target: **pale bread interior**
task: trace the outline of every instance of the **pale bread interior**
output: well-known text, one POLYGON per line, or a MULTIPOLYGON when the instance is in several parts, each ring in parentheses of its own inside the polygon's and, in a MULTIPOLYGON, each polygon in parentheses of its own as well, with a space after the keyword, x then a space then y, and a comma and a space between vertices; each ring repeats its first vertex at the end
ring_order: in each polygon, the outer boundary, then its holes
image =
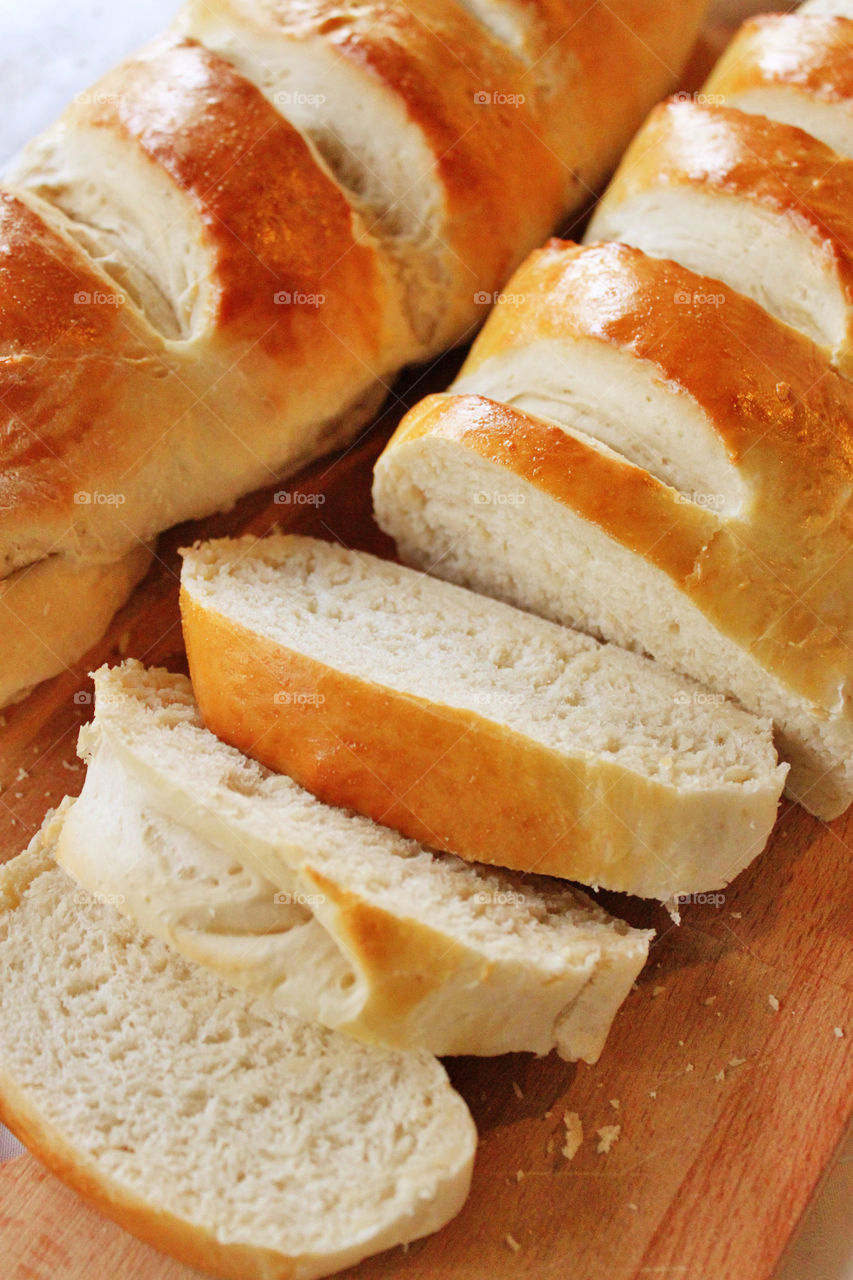
POLYGON ((92 1178, 121 1204, 131 1201, 151 1215, 169 1214, 183 1222, 191 1246, 203 1250, 207 1239, 297 1259, 300 1277, 322 1276, 378 1250, 435 1230, 457 1212, 467 1193, 476 1136, 468 1111, 435 1058, 372 1047, 288 1015, 262 1000, 250 1000, 197 965, 192 965, 74 884, 51 860, 61 812, 0 875, 0 962, 5 979, 0 1051, 6 1108, 37 1123, 44 1158, 70 1157, 66 1176, 92 1178))

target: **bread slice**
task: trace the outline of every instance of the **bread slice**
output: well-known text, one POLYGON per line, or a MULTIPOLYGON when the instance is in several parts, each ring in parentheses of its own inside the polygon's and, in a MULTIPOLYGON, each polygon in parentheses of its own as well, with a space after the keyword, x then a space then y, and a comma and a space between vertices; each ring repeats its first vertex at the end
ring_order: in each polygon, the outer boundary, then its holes
MULTIPOLYGON (((801 10, 795 13, 762 14, 745 21, 717 64, 703 90, 703 99, 799 127, 841 154, 853 159, 853 21, 848 17, 801 10)), ((853 15, 853 3, 847 7, 853 15)))
POLYGON ((220 737, 295 779, 322 799, 366 814, 438 849, 452 850, 463 857, 661 898, 723 886, 761 850, 773 823, 785 771, 777 766, 768 725, 729 705, 707 705, 705 691, 642 658, 400 566, 312 539, 277 536, 209 542, 185 553, 182 584, 184 630, 194 687, 205 722, 220 737))
POLYGON ((494 1054, 524 1050, 596 1061, 614 1016, 646 959, 651 935, 614 920, 581 893, 558 882, 480 868, 448 855, 436 855, 361 816, 326 806, 285 776, 273 774, 204 729, 187 678, 131 662, 96 673, 95 721, 81 730, 79 751, 89 764, 82 794, 65 820, 57 845, 57 860, 82 886, 113 901, 141 927, 238 986, 272 998, 285 1009, 370 1040, 442 1054, 494 1054))
POLYGON ((0 1020, 0 1118, 50 1169, 118 1224, 184 1262, 230 1280, 310 1280, 357 1262, 367 1255, 436 1230, 459 1211, 468 1190, 477 1135, 468 1111, 435 1058, 371 1047, 283 1013, 263 1000, 248 998, 146 935, 109 905, 80 890, 52 860, 52 851, 70 802, 66 801, 22 854, 0 870, 0 964, 3 1016, 0 1020))
POLYGON ((655 108, 627 151, 590 224, 585 242, 612 240, 627 242, 654 256, 674 259, 695 271, 720 280, 756 300, 771 313, 829 350, 834 366, 850 377, 853 371, 853 163, 799 128, 728 107, 677 99, 655 108))
POLYGON ((723 284, 622 245, 578 247, 556 241, 531 257, 506 287, 508 301, 495 308, 454 385, 458 397, 433 397, 409 413, 375 468, 374 497, 377 518, 407 562, 619 644, 634 646, 775 722, 780 753, 791 765, 788 792, 820 817, 834 818, 853 801, 853 605, 853 386, 829 369, 823 351, 723 284))

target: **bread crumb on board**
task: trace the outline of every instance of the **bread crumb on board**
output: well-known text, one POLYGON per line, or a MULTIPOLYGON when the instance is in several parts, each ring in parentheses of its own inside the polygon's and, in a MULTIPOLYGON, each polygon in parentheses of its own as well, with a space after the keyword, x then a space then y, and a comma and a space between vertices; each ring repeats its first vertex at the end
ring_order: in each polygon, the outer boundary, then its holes
POLYGON ((505 1236, 505 1242, 512 1252, 517 1253, 519 1252, 521 1247, 519 1242, 513 1237, 511 1233, 507 1233, 505 1236))
POLYGON ((845 1034, 843 1028, 839 1026, 835 1026, 833 1030, 835 1038, 844 1038, 845 1034))
POLYGON ((620 1100, 612 1097, 609 1101, 609 1105, 615 1110, 618 1111, 621 1105, 620 1100))
POLYGON ((658 985, 653 987, 651 993, 651 998, 655 999, 665 992, 666 988, 662 985, 658 985))
POLYGON ((768 1003, 773 1012, 779 1012, 781 1006, 778 997, 771 993, 768 996, 768 1003))
POLYGON ((524 1095, 523 1091, 517 1081, 513 1080, 512 1083, 512 1088, 515 1095, 518 1100, 524 1100, 524 1095))
POLYGON ((701 1004, 705 1007, 710 1007, 715 1003, 717 999, 717 995, 711 995, 701 1000, 701 1004))
POLYGON ((621 1135, 621 1125, 616 1124, 603 1126, 595 1131, 599 1138, 599 1142, 597 1146, 597 1153, 604 1155, 609 1154, 612 1149, 618 1141, 621 1135))
POLYGON ((572 1160, 582 1144, 584 1138, 581 1118, 577 1112, 566 1110, 563 1116, 563 1121, 566 1133, 565 1140, 562 1150, 563 1156, 568 1160, 572 1160))

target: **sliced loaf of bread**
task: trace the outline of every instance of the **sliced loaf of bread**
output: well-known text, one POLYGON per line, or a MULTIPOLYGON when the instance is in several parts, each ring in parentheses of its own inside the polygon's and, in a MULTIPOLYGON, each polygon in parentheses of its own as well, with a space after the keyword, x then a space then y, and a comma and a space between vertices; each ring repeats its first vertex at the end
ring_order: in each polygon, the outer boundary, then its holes
POLYGON ((96 672, 95 720, 81 730, 79 751, 89 764, 82 793, 65 819, 57 844, 57 860, 81 885, 113 902, 148 932, 237 985, 272 998, 285 1009, 369 1040, 444 1054, 493 1054, 524 1050, 596 1061, 614 1016, 646 959, 651 934, 628 927, 561 882, 485 868, 430 851, 367 818, 325 805, 289 779, 247 758, 204 729, 186 677, 129 663, 96 672))
POLYGON ((636 648, 774 722, 778 752, 790 766, 788 792, 819 817, 835 818, 853 798, 853 384, 831 371, 823 351, 734 289, 618 243, 583 247, 554 240, 528 259, 481 331, 450 395, 429 397, 407 414, 375 467, 374 502, 378 522, 395 540, 403 561, 611 642, 636 648))
POLYGON ((435 1058, 373 1047, 283 1013, 262 999, 251 999, 179 956, 94 896, 80 890, 53 861, 52 851, 70 802, 65 802, 22 854, 0 870, 0 1118, 50 1169, 121 1226, 182 1261, 229 1280, 312 1280, 359 1261, 367 1255, 436 1230, 458 1212, 468 1192, 476 1139, 472 1118, 435 1058))
POLYGON ((308 538, 277 536, 211 542, 184 553, 182 612, 192 679, 204 721, 219 737, 296 780, 326 802, 352 808, 429 845, 472 859, 660 898, 721 887, 762 850, 772 826, 786 771, 778 766, 768 725, 644 658, 396 564, 308 538))

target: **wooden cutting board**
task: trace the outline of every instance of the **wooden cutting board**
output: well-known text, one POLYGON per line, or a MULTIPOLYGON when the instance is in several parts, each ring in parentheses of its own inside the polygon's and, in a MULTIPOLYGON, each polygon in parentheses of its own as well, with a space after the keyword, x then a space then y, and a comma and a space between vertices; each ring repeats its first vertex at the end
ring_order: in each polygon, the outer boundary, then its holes
MULTIPOLYGON (((828 826, 785 804, 768 851, 716 903, 686 906, 680 928, 659 908, 617 895, 600 895, 606 906, 637 924, 658 929, 649 964, 619 1015, 599 1065, 589 1068, 525 1055, 448 1061, 450 1074, 472 1109, 481 1139, 472 1192, 463 1213, 441 1233, 406 1250, 395 1250, 344 1274, 364 1280, 516 1280, 769 1280, 853 1113, 853 855, 853 812, 828 826), (563 1156, 566 1110, 581 1116, 585 1138, 573 1161, 563 1156), (597 1130, 618 1125, 621 1132, 609 1152, 600 1151, 597 1130)), ((312 467, 293 484, 250 496, 230 514, 174 531, 162 539, 157 565, 86 662, 40 689, 0 721, 0 861, 19 853, 50 807, 83 784, 74 748, 78 727, 92 713, 89 668, 127 656, 185 671, 177 599, 178 547, 200 536, 245 531, 265 534, 274 524, 388 555, 392 548, 370 519, 371 465, 407 404, 448 384, 460 359, 450 356, 426 373, 409 376, 372 432, 346 452, 312 467)), ((11 1280, 183 1280, 197 1274, 144 1245, 98 1215, 26 1155, 0 1166, 0 1278, 11 1280)), ((721 34, 716 31, 694 62, 690 82, 699 85, 721 34)))

